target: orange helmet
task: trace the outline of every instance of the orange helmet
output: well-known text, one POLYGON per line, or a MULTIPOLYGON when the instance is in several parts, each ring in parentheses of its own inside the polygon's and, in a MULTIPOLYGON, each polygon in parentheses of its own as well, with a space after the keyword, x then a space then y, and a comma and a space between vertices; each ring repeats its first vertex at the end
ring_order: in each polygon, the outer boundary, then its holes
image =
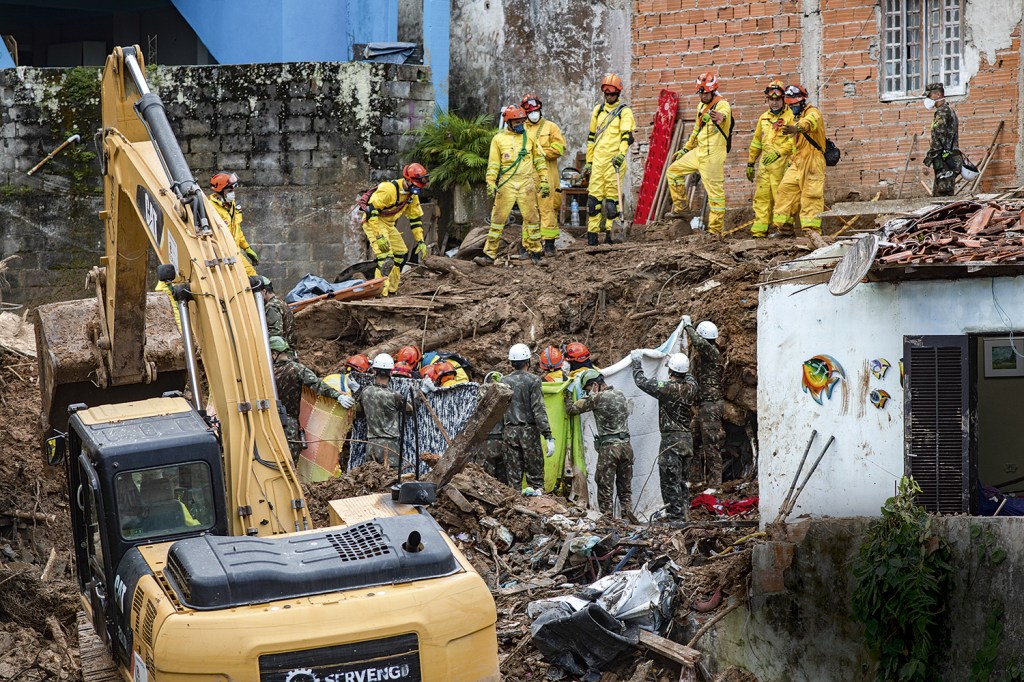
POLYGON ((210 182, 211 187, 215 192, 222 193, 227 189, 237 186, 239 180, 236 174, 222 171, 212 176, 210 182))
POLYGON ((619 76, 613 73, 610 73, 605 75, 601 82, 601 90, 606 93, 611 92, 621 92, 623 89, 623 84, 619 76))
POLYGON ((540 110, 542 106, 542 103, 539 97, 532 93, 528 93, 522 98, 521 106, 525 112, 529 113, 531 112, 540 110))
POLYGON ((719 87, 717 77, 710 71, 699 75, 696 81, 696 93, 713 92, 717 91, 719 87))
POLYGON ((576 342, 567 344, 566 349, 566 356, 570 362, 584 362, 590 359, 590 352, 587 346, 582 343, 576 342))
POLYGON ((791 84, 785 88, 784 94, 785 96, 785 103, 790 105, 798 103, 807 99, 808 93, 806 89, 801 85, 797 84, 791 84))
POLYGON ((457 371, 455 367, 451 362, 443 361, 434 365, 437 367, 438 380, 434 382, 439 385, 443 386, 455 380, 457 371))
POLYGON ((344 367, 360 372, 365 373, 370 371, 370 361, 367 355, 361 354, 357 354, 348 358, 345 363, 344 367))
POLYGON ((396 363, 399 362, 404 362, 413 368, 417 367, 422 359, 422 354, 419 348, 414 345, 409 345, 401 348, 395 356, 396 363))
POLYGON ((562 364, 564 360, 563 353, 556 347, 550 346, 540 353, 540 367, 545 370, 550 371, 558 369, 562 364))
POLYGON ((423 367, 420 373, 423 378, 429 378, 434 383, 439 385, 440 373, 441 368, 439 363, 435 363, 423 367))
POLYGON ((416 187, 423 188, 429 184, 428 174, 424 166, 418 163, 410 163, 403 168, 403 178, 416 187))
POLYGON ((765 96, 769 97, 773 95, 780 97, 784 96, 785 87, 783 82, 779 80, 772 80, 764 91, 765 96))
POLYGON ((525 119, 527 116, 522 107, 515 105, 510 105, 503 111, 503 122, 508 123, 513 120, 520 119, 525 119))
POLYGON ((405 361, 397 361, 391 373, 394 376, 411 378, 413 377, 414 367, 405 361))

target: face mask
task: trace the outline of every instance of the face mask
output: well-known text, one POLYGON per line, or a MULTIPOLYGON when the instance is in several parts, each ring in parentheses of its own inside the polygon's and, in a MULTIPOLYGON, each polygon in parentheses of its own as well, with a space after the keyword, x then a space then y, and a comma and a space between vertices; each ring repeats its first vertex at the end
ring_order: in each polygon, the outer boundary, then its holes
POLYGON ((224 196, 227 202, 232 203, 230 202, 234 202, 235 196, 235 192, 233 191, 227 191, 224 196))
POLYGON ((520 124, 510 127, 514 133, 521 134, 524 132, 524 124, 520 123, 520 124))
POLYGON ((802 103, 797 103, 799 104, 794 104, 790 105, 790 109, 792 110, 793 114, 798 116, 803 110, 806 105, 802 103))
POLYGON ((420 187, 414 185, 410 185, 409 189, 409 193, 413 195, 420 195, 422 191, 420 187))
POLYGON ((530 122, 535 123, 539 121, 541 117, 541 113, 538 111, 533 111, 528 113, 528 118, 530 122))
POLYGON ((925 108, 929 110, 934 109, 938 101, 930 98, 925 98, 923 103, 925 108))

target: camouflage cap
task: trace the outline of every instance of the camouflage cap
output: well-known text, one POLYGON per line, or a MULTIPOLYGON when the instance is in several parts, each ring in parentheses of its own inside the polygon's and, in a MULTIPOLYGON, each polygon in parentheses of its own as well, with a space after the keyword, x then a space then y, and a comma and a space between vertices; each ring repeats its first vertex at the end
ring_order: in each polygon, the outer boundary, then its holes
POLYGON ((944 85, 940 82, 934 82, 927 85, 926 86, 921 96, 926 97, 933 91, 938 91, 944 94, 944 85))
POLYGON ((271 350, 279 352, 287 351, 289 347, 286 341, 280 336, 274 336, 269 337, 269 345, 271 350))

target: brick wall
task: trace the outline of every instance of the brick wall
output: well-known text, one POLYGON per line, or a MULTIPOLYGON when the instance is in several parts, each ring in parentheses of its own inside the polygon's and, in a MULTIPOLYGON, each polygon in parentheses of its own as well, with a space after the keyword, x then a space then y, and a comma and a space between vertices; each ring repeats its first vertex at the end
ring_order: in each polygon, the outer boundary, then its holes
MULTIPOLYGON (((633 23, 633 58, 631 100, 641 128, 640 141, 645 144, 661 88, 679 91, 688 134, 698 101, 692 90, 697 74, 710 68, 719 74, 737 120, 733 149, 726 164, 728 209, 748 209, 754 187, 743 178, 754 121, 766 108, 762 93, 770 78, 799 83, 801 75, 816 72, 823 87, 813 102, 824 112, 828 134, 843 151, 843 160, 827 174, 826 201, 843 200, 853 191, 868 200, 880 191, 883 197, 894 197, 915 131, 921 136, 907 175, 904 196, 924 195, 918 176, 931 183, 931 171, 920 165, 928 145, 927 130, 932 116, 917 98, 888 102, 880 101, 879 68, 880 27, 876 3, 865 0, 820 0, 820 41, 809 42, 809 27, 819 16, 803 17, 802 4, 791 0, 756 0, 743 4, 719 0, 635 0, 633 23), (802 64, 802 54, 817 55, 817 65, 802 64)), ((978 72, 969 79, 967 96, 949 98, 960 117, 961 149, 979 163, 1000 119, 1006 121, 995 156, 982 185, 987 190, 1018 184, 1024 172, 1015 164, 1022 94, 1017 74, 1021 48, 1019 23, 991 62, 982 53, 978 72)), ((968 23, 972 12, 984 12, 982 3, 967 4, 968 23)), ((985 46, 968 45, 968 51, 985 52, 985 46)), ((633 152, 642 156, 646 146, 642 144, 633 152)), ((750 217, 748 211, 733 218, 750 217)))
MULTIPOLYGON (((169 119, 198 182, 205 188, 212 173, 222 169, 237 172, 243 183, 237 194, 245 213, 244 231, 261 258, 260 272, 289 286, 308 271, 332 277, 347 265, 369 256, 365 237, 348 216, 358 192, 379 179, 396 177, 412 139, 403 134, 429 119, 433 108, 433 93, 426 67, 352 62, 190 67, 161 67, 149 75, 150 85, 166 103, 169 119)), ((12 286, 5 299, 32 303, 80 296, 84 271, 96 264, 102 244, 102 227, 96 214, 100 208, 98 163, 85 157, 60 156, 35 180, 24 173, 76 128, 91 147, 92 131, 98 127, 98 90, 83 97, 80 88, 66 88, 69 78, 83 84, 82 72, 59 69, 0 70, 0 258, 15 254, 22 257, 6 275, 12 286)))

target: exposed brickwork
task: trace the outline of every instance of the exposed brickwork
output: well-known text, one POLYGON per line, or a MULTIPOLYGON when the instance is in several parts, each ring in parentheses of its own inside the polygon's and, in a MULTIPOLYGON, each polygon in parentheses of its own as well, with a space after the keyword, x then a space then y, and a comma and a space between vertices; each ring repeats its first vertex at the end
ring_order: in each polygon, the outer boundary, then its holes
MULTIPOLYGON (((743 176, 754 122, 766 106, 762 92, 770 79, 777 76, 788 83, 800 81, 802 4, 788 0, 757 0, 741 5, 722 0, 635 0, 634 5, 631 101, 640 127, 638 138, 646 143, 661 88, 679 91, 686 121, 692 121, 697 104, 692 85, 698 73, 708 69, 717 71, 723 83, 723 93, 733 106, 737 121, 733 149, 726 166, 728 209, 748 208, 754 188, 743 176)), ((842 199, 852 190, 869 199, 881 190, 883 197, 893 197, 915 132, 922 136, 917 147, 926 151, 931 114, 915 99, 882 102, 878 77, 880 34, 877 4, 868 0, 821 0, 822 37, 818 67, 823 88, 815 102, 824 112, 828 134, 843 151, 843 161, 827 173, 826 200, 842 199)), ((1016 30, 1009 48, 997 52, 994 64, 982 58, 979 72, 969 80, 967 96, 950 98, 961 120, 961 148, 978 163, 1000 119, 1006 121, 995 156, 982 184, 985 190, 1014 185, 1019 172, 1014 160, 1022 96, 1018 82, 1020 28, 1016 30)), ((918 151, 911 162, 904 191, 907 196, 924 194, 918 175, 931 184, 931 171, 922 166, 923 151, 918 151)))

